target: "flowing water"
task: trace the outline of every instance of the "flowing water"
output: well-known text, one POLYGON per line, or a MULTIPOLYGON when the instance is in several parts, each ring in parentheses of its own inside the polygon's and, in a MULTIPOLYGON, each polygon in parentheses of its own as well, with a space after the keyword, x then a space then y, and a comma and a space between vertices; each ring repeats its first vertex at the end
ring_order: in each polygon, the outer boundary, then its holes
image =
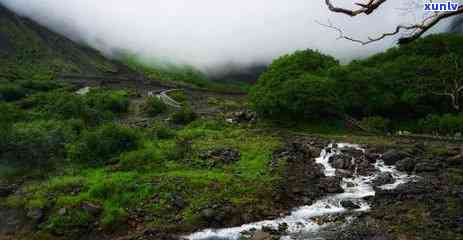
MULTIPOLYGON (((208 229, 194 233, 185 237, 186 239, 195 240, 238 240, 243 232, 256 229, 258 230, 265 226, 277 229, 280 224, 286 224, 288 227, 287 235, 281 238, 286 240, 293 239, 297 240, 301 239, 323 239, 318 233, 325 228, 329 227, 329 223, 321 225, 314 221, 314 217, 319 217, 334 214, 339 214, 349 212, 340 203, 344 200, 349 200, 361 207, 351 212, 368 211, 370 208, 369 204, 363 198, 376 195, 371 182, 377 177, 379 173, 386 172, 390 173, 394 178, 394 183, 381 186, 379 188, 388 189, 392 189, 405 182, 411 181, 414 177, 401 172, 397 171, 394 166, 386 166, 383 161, 379 160, 375 163, 376 172, 369 176, 364 176, 356 175, 351 178, 343 178, 341 187, 344 189, 344 193, 329 195, 317 201, 311 205, 299 207, 293 210, 289 216, 273 220, 268 220, 247 224, 237 227, 218 229, 208 229)), ((360 146, 352 144, 339 143, 337 144, 331 144, 322 151, 316 162, 324 165, 324 172, 325 176, 335 176, 337 170, 329 164, 329 158, 340 153, 343 148, 354 148, 358 150, 365 151, 360 146)))

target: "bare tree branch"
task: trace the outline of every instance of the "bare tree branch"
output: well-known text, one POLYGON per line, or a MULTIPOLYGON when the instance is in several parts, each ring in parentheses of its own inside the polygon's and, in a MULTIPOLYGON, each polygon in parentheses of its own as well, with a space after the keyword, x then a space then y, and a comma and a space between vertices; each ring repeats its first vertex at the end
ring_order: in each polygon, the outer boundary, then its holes
MULTIPOLYGON (((463 5, 460 5, 456 11, 450 12, 437 12, 425 18, 419 23, 411 25, 397 25, 394 31, 384 33, 377 37, 370 37, 366 40, 355 39, 355 38, 345 35, 341 29, 330 23, 326 24, 318 23, 323 26, 336 30, 339 34, 339 39, 344 39, 365 45, 382 40, 387 37, 393 36, 399 34, 403 30, 410 31, 408 36, 402 37, 398 40, 399 44, 405 44, 414 41, 420 37, 430 29, 443 20, 450 17, 463 14, 463 5)), ((353 17, 362 14, 369 15, 374 12, 383 4, 388 0, 369 0, 365 3, 354 3, 361 8, 357 9, 350 9, 338 7, 333 4, 331 0, 324 0, 330 11, 347 15, 353 17)))

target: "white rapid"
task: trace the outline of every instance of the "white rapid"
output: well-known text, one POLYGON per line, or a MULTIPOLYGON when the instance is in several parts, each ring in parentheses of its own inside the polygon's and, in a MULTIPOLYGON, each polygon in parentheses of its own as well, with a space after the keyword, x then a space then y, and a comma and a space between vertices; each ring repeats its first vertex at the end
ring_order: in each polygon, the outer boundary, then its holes
MULTIPOLYGON (((311 205, 299 207, 293 210, 289 216, 273 220, 268 220, 247 224, 237 227, 218 229, 208 229, 200 231, 184 237, 185 239, 194 240, 238 240, 243 232, 256 229, 258 230, 265 226, 277 229, 280 224, 287 224, 288 228, 287 235, 281 238, 285 240, 296 239, 323 239, 316 236, 316 233, 330 224, 319 225, 312 218, 326 215, 343 213, 349 211, 340 205, 341 201, 348 200, 361 207, 353 211, 367 211, 371 208, 363 198, 376 195, 371 182, 382 172, 388 172, 394 177, 395 183, 381 186, 379 188, 392 189, 405 182, 411 181, 414 177, 401 172, 397 171, 394 166, 387 166, 379 159, 375 164, 376 172, 370 176, 361 176, 357 175, 351 178, 343 178, 342 182, 342 186, 344 193, 329 195, 317 201, 311 205), (302 236, 314 236, 316 237, 300 237, 302 236)), ((316 161, 324 166, 324 174, 327 176, 335 176, 336 169, 331 166, 329 162, 330 157, 341 153, 342 148, 353 148, 364 151, 360 146, 352 144, 342 143, 332 144, 323 149, 316 161)))

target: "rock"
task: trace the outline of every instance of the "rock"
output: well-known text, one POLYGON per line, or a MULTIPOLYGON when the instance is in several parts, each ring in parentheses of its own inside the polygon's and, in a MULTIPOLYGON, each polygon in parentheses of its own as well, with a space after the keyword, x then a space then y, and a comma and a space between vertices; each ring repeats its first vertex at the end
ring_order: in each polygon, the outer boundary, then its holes
POLYGON ((252 123, 256 122, 257 118, 257 114, 254 112, 247 110, 243 110, 245 111, 239 111, 231 113, 227 120, 229 119, 231 123, 252 123))
POLYGON ((330 158, 329 161, 329 162, 334 168, 339 169, 352 169, 353 165, 352 161, 352 157, 348 155, 344 154, 338 154, 340 155, 335 155, 330 158))
POLYGON ((375 168, 373 164, 371 164, 368 160, 364 159, 359 163, 358 162, 357 168, 357 172, 359 175, 366 176, 371 175, 375 172, 375 168))
POLYGON ((378 175, 373 181, 373 186, 375 186, 375 187, 384 185, 393 183, 394 181, 394 179, 391 173, 383 172, 379 174, 378 175))
POLYGON ((102 211, 103 210, 101 206, 89 203, 83 203, 81 206, 81 208, 85 210, 92 215, 99 215, 102 211))
POLYGON ((342 179, 338 177, 324 177, 326 178, 321 178, 320 181, 319 186, 320 190, 326 193, 340 193, 344 192, 344 191, 340 185, 342 179))
POLYGON ((44 214, 43 210, 39 208, 32 208, 34 209, 30 209, 27 213, 27 217, 36 222, 37 223, 41 222, 43 220, 44 214))
POLYGON ((184 200, 181 196, 177 195, 173 195, 172 198, 173 205, 178 209, 182 209, 185 208, 186 204, 184 200))
POLYGON ((376 153, 370 153, 366 152, 365 155, 365 157, 369 162, 374 163, 381 157, 381 155, 376 153))
POLYGON ((335 175, 340 177, 343 178, 349 178, 353 176, 353 172, 349 170, 340 169, 336 169, 335 174, 335 175))
POLYGON ((287 223, 283 222, 285 223, 280 223, 278 226, 278 230, 280 234, 284 234, 287 233, 289 227, 287 223))
POLYGON ((240 152, 237 150, 229 148, 221 148, 219 149, 211 150, 204 153, 199 156, 203 159, 205 159, 212 160, 216 165, 216 163, 221 164, 230 164, 236 162, 240 160, 240 152))
POLYGON ((361 158, 359 157, 363 156, 363 152, 361 150, 354 148, 349 147, 345 148, 342 148, 341 151, 342 153, 350 156, 356 158, 361 158))
POLYGON ((13 193, 15 189, 16 188, 11 185, 0 185, 0 197, 7 197, 13 193))
POLYGON ((273 238, 271 234, 263 231, 258 231, 254 232, 250 238, 250 240, 272 240, 273 238))
POLYGON ((408 157, 406 158, 405 158, 396 162, 396 166, 397 170, 405 172, 412 172, 415 166, 416 160, 412 158, 408 157))
POLYGON ((463 153, 452 157, 447 158, 447 163, 451 166, 458 166, 463 164, 463 153))
POLYGON ((67 210, 66 208, 61 208, 60 210, 59 208, 58 215, 63 216, 66 214, 67 210))
POLYGON ((407 157, 408 155, 405 153, 401 151, 395 150, 389 150, 382 155, 382 159, 386 165, 393 165, 397 162, 407 157))
POLYGON ((342 200, 340 203, 342 207, 343 207, 349 210, 359 209, 360 207, 360 206, 356 204, 349 200, 342 200))
POLYGON ((436 160, 428 160, 419 162, 415 165, 415 169, 414 169, 416 173, 433 172, 439 171, 442 166, 442 165, 440 161, 435 159, 436 160))

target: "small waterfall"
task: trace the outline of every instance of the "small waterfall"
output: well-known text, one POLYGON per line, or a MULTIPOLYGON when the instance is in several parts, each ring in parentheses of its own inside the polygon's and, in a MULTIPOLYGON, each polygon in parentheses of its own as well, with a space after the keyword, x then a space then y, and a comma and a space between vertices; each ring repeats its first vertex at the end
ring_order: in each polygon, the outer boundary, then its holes
MULTIPOLYGON (((372 185, 372 181, 376 179, 379 173, 390 173, 394 179, 394 183, 381 186, 379 188, 388 189, 392 189, 403 183, 411 181, 414 177, 401 172, 397 171, 394 166, 386 166, 382 160, 378 159, 375 164, 376 173, 369 176, 365 176, 355 175, 351 178, 343 178, 341 186, 344 190, 344 193, 329 195, 317 201, 311 205, 299 207, 293 210, 290 215, 282 218, 272 220, 268 220, 247 224, 237 227, 218 229, 208 229, 194 233, 183 237, 190 240, 238 240, 243 232, 255 229, 260 230, 263 226, 277 228, 281 224, 285 224, 288 226, 287 235, 281 238, 285 240, 298 239, 320 239, 316 233, 323 228, 328 226, 330 223, 319 225, 312 218, 326 215, 344 213, 349 211, 341 206, 341 201, 348 200, 360 207, 352 212, 367 211, 370 209, 370 205, 363 198, 375 195, 375 191, 372 185)), ((357 150, 366 151, 358 145, 342 143, 331 144, 321 151, 320 157, 316 158, 316 162, 324 165, 324 174, 327 176, 335 176, 337 170, 329 164, 329 159, 334 156, 341 153, 341 150, 345 148, 353 148, 357 150)))

